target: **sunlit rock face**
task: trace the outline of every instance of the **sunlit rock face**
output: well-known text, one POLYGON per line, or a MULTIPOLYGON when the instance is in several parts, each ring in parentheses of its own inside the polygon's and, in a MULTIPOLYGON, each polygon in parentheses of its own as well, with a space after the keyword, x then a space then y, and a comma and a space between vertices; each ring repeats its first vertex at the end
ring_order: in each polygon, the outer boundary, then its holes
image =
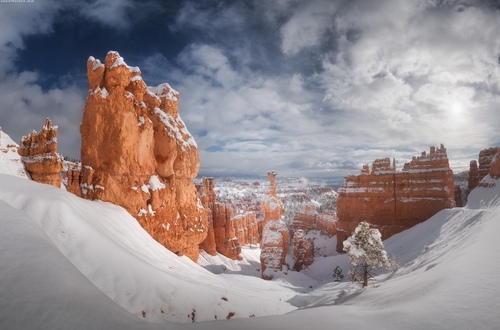
POLYGON ((208 221, 208 234, 206 239, 200 244, 200 248, 212 255, 220 253, 229 258, 236 260, 241 259, 241 246, 247 244, 256 244, 260 242, 260 238, 258 230, 258 226, 255 212, 237 209, 227 201, 217 201, 214 189, 214 178, 203 178, 201 184, 197 185, 198 194, 207 213, 208 221))
POLYGON ((288 251, 289 243, 289 233, 285 223, 281 219, 283 212, 283 206, 280 200, 277 196, 277 191, 275 182, 277 173, 273 171, 269 171, 268 176, 270 187, 262 204, 263 217, 262 224, 262 229, 261 254, 260 258, 261 262, 262 278, 266 280, 270 280, 274 277, 273 273, 283 270, 283 267, 286 263, 285 259, 288 251))
POLYGON ((366 221, 380 230, 384 239, 426 220, 439 211, 446 208, 454 207, 454 182, 453 173, 449 166, 446 150, 442 144, 438 149, 431 147, 428 155, 425 151, 419 157, 414 157, 410 163, 405 164, 403 170, 398 173, 393 162, 392 166, 388 158, 375 161, 370 173, 368 166, 362 170, 361 175, 353 176, 347 176, 344 185, 338 189, 337 210, 337 251, 342 252, 343 247, 342 242, 349 237, 360 221, 366 221))
POLYGON ((80 173, 77 168, 67 172, 68 190, 88 199, 97 199, 114 203, 123 207, 150 233, 153 238, 175 253, 188 256, 196 262, 199 252, 198 246, 207 236, 207 218, 206 213, 199 199, 192 179, 196 177, 199 167, 199 159, 197 145, 178 113, 178 102, 179 94, 166 83, 155 87, 148 87, 142 79, 139 68, 128 66, 117 52, 109 51, 103 64, 92 56, 87 61, 88 82, 90 87, 80 128, 82 140, 81 157, 82 165, 80 173))
POLYGON ((60 188, 62 179, 61 172, 64 166, 64 160, 57 152, 57 141, 58 127, 52 125, 51 119, 47 118, 40 132, 33 131, 30 135, 23 136, 18 150, 21 159, 25 166, 26 170, 34 181, 55 186, 60 188))

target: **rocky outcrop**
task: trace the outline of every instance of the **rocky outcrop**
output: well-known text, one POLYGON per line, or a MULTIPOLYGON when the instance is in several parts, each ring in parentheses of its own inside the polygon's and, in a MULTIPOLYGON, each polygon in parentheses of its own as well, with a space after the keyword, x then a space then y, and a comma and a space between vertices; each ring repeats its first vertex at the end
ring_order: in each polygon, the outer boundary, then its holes
POLYGON ((314 259, 314 241, 310 238, 306 237, 304 231, 299 229, 294 232, 293 241, 293 254, 294 264, 293 269, 298 271, 309 266, 313 263, 314 259))
POLYGON ((496 179, 500 178, 500 150, 499 150, 492 159, 490 167, 490 173, 489 171, 490 176, 494 179, 496 179))
POLYGON ((478 167, 478 173, 479 181, 481 181, 485 176, 489 174, 492 162, 499 149, 498 147, 493 147, 486 149, 482 150, 479 152, 478 161, 479 166, 478 167))
POLYGON ((305 203, 299 211, 295 213, 295 216, 290 226, 290 232, 293 243, 294 270, 298 271, 310 265, 314 260, 315 253, 314 248, 314 240, 306 234, 312 231, 319 232, 320 235, 328 237, 332 237, 336 235, 336 213, 318 213, 314 204, 310 203, 305 203))
POLYGON ((342 243, 352 233, 359 222, 366 221, 381 232, 384 239, 426 220, 442 209, 454 207, 454 182, 453 173, 449 166, 446 150, 442 144, 439 149, 431 146, 429 155, 425 151, 419 156, 412 159, 410 163, 405 164, 401 172, 397 172, 394 163, 391 166, 389 158, 374 161, 371 172, 365 167, 359 176, 347 176, 344 185, 338 189, 339 195, 337 201, 337 250, 341 253, 343 248, 342 243))
POLYGON ((285 261, 289 245, 289 236, 288 229, 285 224, 281 219, 283 211, 283 207, 281 202, 277 196, 275 182, 277 173, 273 171, 268 172, 269 185, 269 189, 266 194, 266 197, 263 201, 262 206, 263 214, 262 229, 261 254, 260 258, 261 262, 262 278, 266 280, 271 280, 274 276, 275 272, 283 270, 283 266, 287 263, 285 261))
POLYGON ((206 239, 200 244, 200 248, 212 255, 220 253, 231 259, 240 260, 241 246, 247 244, 258 244, 260 240, 256 215, 255 212, 241 209, 234 206, 229 202, 224 200, 217 200, 214 190, 214 178, 203 178, 201 184, 197 185, 198 193, 208 215, 208 234, 206 239))
POLYGON ((474 160, 471 160, 470 165, 468 184, 467 191, 467 195, 475 188, 479 185, 479 183, 486 175, 490 173, 491 165, 493 160, 495 156, 498 152, 500 148, 496 147, 486 149, 479 151, 478 161, 474 160))
POLYGON ((332 237, 336 235, 336 213, 318 213, 316 210, 316 206, 311 203, 303 205, 300 211, 296 212, 293 220, 290 226, 291 233, 298 230, 302 230, 306 233, 313 230, 321 232, 321 234, 328 237, 332 237))
POLYGON ((196 143, 178 113, 178 102, 179 94, 166 83, 155 87, 149 87, 144 83, 139 68, 128 66, 118 53, 112 51, 107 54, 104 64, 92 57, 88 58, 87 67, 88 80, 90 88, 80 128, 82 139, 81 157, 82 167, 80 173, 76 170, 68 171, 68 189, 87 199, 107 201, 124 207, 150 233, 153 238, 178 255, 186 255, 196 262, 199 254, 198 246, 207 236, 207 215, 198 197, 193 180, 196 176, 199 168, 199 157, 196 143))
POLYGON ((53 125, 49 118, 47 118, 44 125, 38 134, 35 130, 29 135, 23 136, 18 151, 25 166, 26 170, 34 181, 55 186, 59 188, 61 186, 62 178, 61 174, 64 164, 64 160, 57 152, 57 141, 58 127, 53 125))

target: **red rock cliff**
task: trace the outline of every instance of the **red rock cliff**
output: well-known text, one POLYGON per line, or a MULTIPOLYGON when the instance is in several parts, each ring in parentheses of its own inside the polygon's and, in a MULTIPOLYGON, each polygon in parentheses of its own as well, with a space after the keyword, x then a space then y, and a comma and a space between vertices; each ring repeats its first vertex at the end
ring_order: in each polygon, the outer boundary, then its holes
POLYGON ((413 157, 412 161, 406 164, 401 172, 396 172, 395 165, 391 166, 388 158, 375 161, 370 174, 364 169, 361 175, 355 176, 347 176, 344 185, 338 189, 337 212, 337 251, 342 252, 342 242, 349 237, 359 222, 366 221, 380 230, 384 239, 426 220, 442 209, 454 207, 454 181, 452 171, 449 166, 446 150, 443 145, 438 149, 431 147, 429 155, 423 152, 421 156, 413 157))
POLYGON ((23 136, 18 151, 25 166, 26 170, 34 181, 60 187, 62 179, 61 174, 64 164, 63 158, 57 152, 57 141, 58 127, 53 125, 49 118, 47 118, 44 125, 38 134, 35 130, 29 136, 23 136))
POLYGON ((281 271, 286 263, 285 260, 289 246, 289 235, 288 230, 285 224, 281 219, 283 211, 283 207, 281 202, 277 196, 275 182, 277 173, 271 170, 268 174, 268 178, 270 182, 270 186, 266 197, 263 202, 262 207, 264 217, 262 223, 263 228, 262 230, 261 253, 260 259, 261 261, 262 279, 271 280, 274 272, 281 271))
POLYGON ((82 139, 81 157, 82 165, 81 173, 70 172, 68 179, 68 189, 87 199, 97 199, 110 202, 124 207, 156 240, 175 253, 182 255, 186 255, 196 262, 199 252, 198 245, 207 237, 207 217, 202 205, 197 196, 196 189, 192 179, 196 177, 199 167, 198 147, 178 113, 178 102, 179 94, 166 83, 155 87, 149 87, 144 83, 139 68, 128 66, 117 52, 110 51, 107 55, 104 64, 91 56, 87 63, 88 82, 90 87, 80 128, 82 139))

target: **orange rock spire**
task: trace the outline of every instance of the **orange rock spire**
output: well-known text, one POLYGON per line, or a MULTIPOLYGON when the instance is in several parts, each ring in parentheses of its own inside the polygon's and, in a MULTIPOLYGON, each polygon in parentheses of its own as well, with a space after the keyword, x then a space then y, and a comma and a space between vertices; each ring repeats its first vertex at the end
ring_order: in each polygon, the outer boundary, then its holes
POLYGON ((199 167, 199 159, 197 145, 178 113, 178 102, 179 94, 166 83, 155 87, 148 87, 143 80, 139 68, 128 66, 118 52, 109 51, 103 65, 98 59, 90 57, 87 62, 87 73, 90 87, 80 128, 82 139, 81 157, 82 163, 81 173, 69 172, 68 190, 89 199, 97 199, 123 206, 156 240, 178 255, 186 255, 196 262, 199 254, 198 245, 207 237, 207 216, 197 196, 196 189, 192 179, 196 177, 199 167))
POLYGON ((58 127, 52 125, 51 119, 47 118, 44 125, 38 134, 35 130, 29 135, 23 136, 19 147, 18 152, 25 166, 26 170, 34 181, 60 187, 62 179, 61 174, 64 164, 63 158, 57 152, 57 141, 58 127))

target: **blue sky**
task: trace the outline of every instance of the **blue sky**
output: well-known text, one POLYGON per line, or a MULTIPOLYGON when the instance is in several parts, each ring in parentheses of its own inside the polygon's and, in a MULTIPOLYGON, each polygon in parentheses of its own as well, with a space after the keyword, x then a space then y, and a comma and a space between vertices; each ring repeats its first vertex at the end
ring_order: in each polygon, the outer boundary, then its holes
POLYGON ((270 169, 277 170, 280 176, 329 177, 357 173, 362 164, 384 157, 391 157, 402 163, 433 145, 445 144, 454 172, 465 170, 481 149, 500 145, 500 93, 500 7, 496 1, 396 0, 333 0, 161 1, 102 0, 76 1, 35 0, 26 3, 0 2, 0 126, 17 141, 34 129, 39 130, 48 115, 59 128, 59 152, 79 159, 80 141, 79 126, 88 89, 86 78, 86 60, 90 55, 103 60, 109 50, 119 51, 129 65, 140 67, 145 81, 150 87, 166 81, 180 92, 180 114, 198 143, 201 162, 200 174, 220 176, 245 175, 264 175, 270 169))

